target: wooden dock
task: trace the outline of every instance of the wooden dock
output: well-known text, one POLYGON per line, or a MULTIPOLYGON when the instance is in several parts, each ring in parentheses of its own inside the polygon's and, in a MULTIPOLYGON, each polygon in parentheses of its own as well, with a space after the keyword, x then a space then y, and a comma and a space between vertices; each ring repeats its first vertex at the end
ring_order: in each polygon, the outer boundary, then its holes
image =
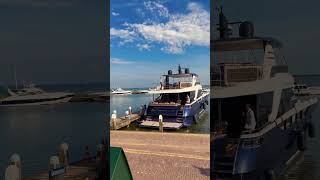
MULTIPOLYGON (((85 180, 87 177, 87 180, 95 180, 96 174, 96 167, 94 159, 93 159, 89 161, 86 160, 80 161, 69 166, 67 170, 66 174, 64 174, 64 180, 85 180)), ((43 170, 43 171, 35 175, 27 177, 23 177, 22 180, 49 180, 49 173, 48 175, 49 170, 43 170)))
MULTIPOLYGON (((182 128, 183 124, 183 123, 167 122, 163 122, 163 129, 173 130, 177 130, 181 128, 182 128)), ((159 122, 155 121, 142 121, 142 124, 141 122, 140 127, 150 128, 157 129, 159 128, 159 122)))
POLYGON ((110 129, 113 130, 117 130, 128 126, 133 122, 138 121, 136 120, 140 120, 141 116, 139 114, 133 113, 133 114, 126 116, 128 117, 124 116, 123 116, 119 118, 114 119, 116 120, 111 120, 110 123, 110 129))

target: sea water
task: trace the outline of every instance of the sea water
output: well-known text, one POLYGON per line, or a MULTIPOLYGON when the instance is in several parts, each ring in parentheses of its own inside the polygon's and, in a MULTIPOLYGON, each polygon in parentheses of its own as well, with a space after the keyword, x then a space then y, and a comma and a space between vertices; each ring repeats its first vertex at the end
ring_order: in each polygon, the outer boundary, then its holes
MULTIPOLYGON (((89 145, 89 151, 93 156, 96 151, 96 146, 106 134, 105 130, 108 119, 107 111, 109 107, 107 103, 95 102, 70 102, 66 103, 51 105, 8 107, 0 107, 0 179, 4 179, 4 171, 8 164, 9 157, 14 153, 18 153, 22 161, 22 172, 24 176, 37 173, 41 170, 48 170, 49 157, 58 153, 60 143, 65 142, 69 144, 69 149, 70 161, 77 161, 85 156, 85 146, 89 145)), ((51 88, 43 88, 46 86, 38 86, 48 91, 64 90, 69 92, 80 91, 78 92, 104 90, 104 85, 97 86, 87 85, 82 86, 76 85, 70 85, 66 87, 52 85, 51 88)), ((5 91, 2 91, 2 95, 5 95, 5 91)))

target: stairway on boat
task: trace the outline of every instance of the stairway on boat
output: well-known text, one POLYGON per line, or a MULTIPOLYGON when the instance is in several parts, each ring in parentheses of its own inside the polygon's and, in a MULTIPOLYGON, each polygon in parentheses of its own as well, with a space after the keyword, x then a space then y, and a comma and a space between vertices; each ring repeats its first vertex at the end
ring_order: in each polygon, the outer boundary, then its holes
POLYGON ((177 114, 177 120, 175 121, 182 123, 183 121, 183 108, 179 110, 177 114))

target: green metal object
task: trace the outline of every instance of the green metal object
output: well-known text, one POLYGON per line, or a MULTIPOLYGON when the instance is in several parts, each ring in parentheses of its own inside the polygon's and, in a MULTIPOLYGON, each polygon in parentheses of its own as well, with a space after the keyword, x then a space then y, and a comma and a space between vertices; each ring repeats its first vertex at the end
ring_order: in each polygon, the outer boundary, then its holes
POLYGON ((110 180, 133 180, 133 179, 128 162, 124 152, 122 149, 123 148, 115 147, 110 147, 110 180))

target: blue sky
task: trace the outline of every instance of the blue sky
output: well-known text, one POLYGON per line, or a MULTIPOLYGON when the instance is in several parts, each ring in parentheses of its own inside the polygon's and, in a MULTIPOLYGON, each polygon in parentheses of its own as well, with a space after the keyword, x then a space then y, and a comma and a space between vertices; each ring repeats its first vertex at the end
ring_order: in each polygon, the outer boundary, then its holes
POLYGON ((209 46, 210 40, 210 0, 193 1, 185 0, 178 1, 170 0, 155 1, 121 0, 111 0, 110 21, 110 37, 111 41, 110 48, 111 76, 111 88, 122 87, 122 88, 137 87, 147 87, 156 86, 159 82, 160 76, 170 69, 176 70, 179 63, 183 67, 189 67, 192 72, 199 74, 201 80, 203 84, 209 84, 210 54, 209 46))

